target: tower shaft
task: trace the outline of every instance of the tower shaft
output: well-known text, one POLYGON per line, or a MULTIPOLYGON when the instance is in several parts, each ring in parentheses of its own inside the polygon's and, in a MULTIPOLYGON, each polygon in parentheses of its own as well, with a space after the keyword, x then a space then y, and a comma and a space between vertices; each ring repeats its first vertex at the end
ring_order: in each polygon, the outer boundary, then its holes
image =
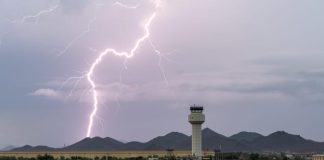
POLYGON ((192 155, 196 157, 202 157, 202 145, 201 128, 201 124, 192 124, 192 155))

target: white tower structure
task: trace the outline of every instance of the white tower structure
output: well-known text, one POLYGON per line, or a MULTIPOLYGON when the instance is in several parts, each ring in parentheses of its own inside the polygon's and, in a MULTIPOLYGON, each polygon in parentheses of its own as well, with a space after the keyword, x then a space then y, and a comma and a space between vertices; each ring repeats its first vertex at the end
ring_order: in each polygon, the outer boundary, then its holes
POLYGON ((205 121, 205 115, 201 112, 203 112, 203 107, 194 105, 195 106, 191 106, 190 109, 191 112, 188 117, 188 121, 192 124, 192 156, 197 157, 195 158, 201 159, 202 157, 202 143, 201 130, 201 126, 205 121))

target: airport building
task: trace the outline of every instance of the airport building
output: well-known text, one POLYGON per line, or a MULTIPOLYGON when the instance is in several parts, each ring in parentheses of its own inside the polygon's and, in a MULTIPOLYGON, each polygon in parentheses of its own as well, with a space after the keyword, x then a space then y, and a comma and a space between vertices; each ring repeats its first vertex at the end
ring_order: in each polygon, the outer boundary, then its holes
POLYGON ((312 160, 324 160, 324 154, 316 154, 318 155, 313 155, 312 158, 312 160))

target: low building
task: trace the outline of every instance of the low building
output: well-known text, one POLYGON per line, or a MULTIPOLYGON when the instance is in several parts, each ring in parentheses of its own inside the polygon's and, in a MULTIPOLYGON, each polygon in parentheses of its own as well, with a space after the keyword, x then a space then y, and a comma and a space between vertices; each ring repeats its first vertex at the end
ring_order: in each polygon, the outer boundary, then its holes
POLYGON ((318 154, 316 155, 312 155, 312 160, 324 160, 324 154, 318 154))
MULTIPOLYGON (((49 155, 54 157, 55 158, 66 157, 64 158, 75 157, 85 157, 89 158, 102 157, 106 156, 107 157, 130 158, 128 157, 165 157, 170 156, 170 151, 166 150, 150 150, 146 151, 0 151, 0 157, 17 157, 34 158, 38 156, 39 155, 49 155)), ((172 154, 173 155, 177 157, 191 157, 192 155, 191 150, 174 150, 172 154)), ((203 155, 206 156, 213 156, 215 151, 209 150, 205 151, 203 151, 203 155)))

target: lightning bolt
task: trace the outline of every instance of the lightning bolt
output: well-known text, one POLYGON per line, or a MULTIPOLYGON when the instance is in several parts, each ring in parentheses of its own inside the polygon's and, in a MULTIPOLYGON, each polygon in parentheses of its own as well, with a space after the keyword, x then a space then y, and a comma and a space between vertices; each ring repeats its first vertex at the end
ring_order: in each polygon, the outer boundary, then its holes
POLYGON ((65 46, 63 50, 62 49, 58 55, 59 56, 61 56, 67 52, 74 43, 81 39, 85 36, 91 31, 91 27, 95 22, 97 19, 97 13, 98 7, 102 7, 105 5, 103 4, 95 4, 95 8, 94 12, 93 17, 88 23, 86 30, 85 30, 78 35, 73 39, 65 46))
MULTIPOLYGON (((75 88, 81 80, 86 78, 91 88, 93 104, 92 105, 92 110, 89 116, 89 120, 86 134, 86 138, 91 136, 94 120, 98 110, 99 102, 96 81, 95 83, 94 77, 94 73, 97 67, 101 62, 106 55, 111 54, 115 56, 124 57, 125 59, 124 68, 127 69, 126 63, 127 59, 131 59, 145 41, 148 41, 154 51, 159 57, 159 65, 161 72, 166 84, 168 83, 166 76, 161 63, 163 58, 161 52, 158 50, 150 39, 150 27, 157 14, 157 8, 161 7, 161 0, 153 0, 155 7, 155 11, 149 15, 145 23, 144 28, 144 34, 140 38, 136 40, 133 47, 128 51, 118 51, 113 48, 107 48, 97 56, 97 58, 91 63, 90 67, 87 72, 81 76, 77 77, 72 77, 67 80, 63 83, 62 87, 68 82, 73 80, 77 80, 72 90, 69 95, 70 96, 75 88)), ((32 15, 23 16, 22 18, 9 21, 12 23, 17 23, 21 24, 32 20, 36 23, 38 23, 40 19, 43 15, 51 13, 58 9, 61 6, 58 4, 50 7, 32 15)), ((69 43, 67 45, 60 53, 60 55, 64 54, 75 42, 79 40, 83 37, 90 32, 91 25, 96 21, 97 17, 97 8, 103 5, 98 4, 97 3, 94 13, 94 17, 89 22, 86 30, 81 33, 76 37, 69 43)), ((125 8, 130 9, 137 9, 139 5, 131 6, 122 3, 117 1, 114 5, 125 8)), ((0 48, 2 44, 2 40, 0 38, 0 48)))
POLYGON ((117 6, 123 7, 129 9, 137 9, 139 5, 131 6, 124 4, 118 1, 117 1, 113 4, 115 5, 119 5, 117 6))
POLYGON ((149 40, 149 42, 153 50, 157 55, 159 58, 159 63, 158 61, 159 68, 163 78, 166 85, 169 85, 169 83, 165 73, 165 71, 162 65, 162 59, 164 58, 161 52, 162 51, 159 51, 151 40, 149 40))
MULTIPOLYGON (((82 32, 73 39, 65 46, 63 50, 62 49, 58 55, 59 56, 61 56, 67 52, 73 44, 85 36, 91 31, 91 27, 93 24, 97 19, 97 10, 100 6, 101 7, 105 6, 105 4, 101 4, 97 3, 99 4, 95 4, 94 16, 93 17, 89 22, 87 26, 87 29, 82 32)), ((131 6, 124 4, 118 1, 117 1, 112 5, 116 5, 124 8, 131 9, 138 9, 136 8, 140 5, 131 6)))
MULTIPOLYGON (((45 15, 43 14, 48 14, 52 12, 53 12, 59 8, 59 1, 56 1, 58 2, 54 5, 46 9, 42 10, 38 12, 33 15, 26 15, 18 19, 14 19, 14 20, 7 18, 6 20, 10 23, 17 24, 21 24, 25 23, 29 20, 34 20, 34 23, 38 23, 41 16, 45 15)), ((0 48, 3 44, 3 40, 1 39, 2 37, 0 36, 0 48)))
POLYGON ((40 11, 37 13, 33 15, 23 16, 22 18, 14 20, 10 20, 11 23, 17 23, 21 24, 26 22, 27 20, 31 19, 35 19, 35 23, 38 23, 39 19, 42 15, 50 13, 54 11, 59 8, 59 7, 58 3, 57 5, 55 5, 51 7, 50 7, 47 9, 40 11))
MULTIPOLYGON (((93 103, 93 109, 89 117, 89 122, 87 130, 86 137, 90 137, 91 135, 93 125, 94 117, 95 117, 98 110, 98 104, 99 102, 98 97, 98 93, 96 89, 96 84, 93 78, 94 71, 95 71, 97 66, 99 65, 102 60, 106 55, 110 54, 128 59, 132 58, 135 54, 135 53, 139 48, 143 42, 149 39, 150 35, 150 31, 149 29, 152 23, 155 18, 157 14, 155 10, 148 18, 144 26, 145 34, 136 41, 133 47, 134 48, 131 48, 129 52, 124 52, 126 51, 119 52, 112 48, 107 48, 102 52, 99 55, 94 61, 91 65, 87 74, 86 75, 88 81, 91 86, 92 95, 93 103)), ((155 3, 155 9, 156 9, 161 6, 160 5, 160 1, 156 0, 155 3)), ((119 5, 128 8, 128 6, 117 3, 119 5)))

